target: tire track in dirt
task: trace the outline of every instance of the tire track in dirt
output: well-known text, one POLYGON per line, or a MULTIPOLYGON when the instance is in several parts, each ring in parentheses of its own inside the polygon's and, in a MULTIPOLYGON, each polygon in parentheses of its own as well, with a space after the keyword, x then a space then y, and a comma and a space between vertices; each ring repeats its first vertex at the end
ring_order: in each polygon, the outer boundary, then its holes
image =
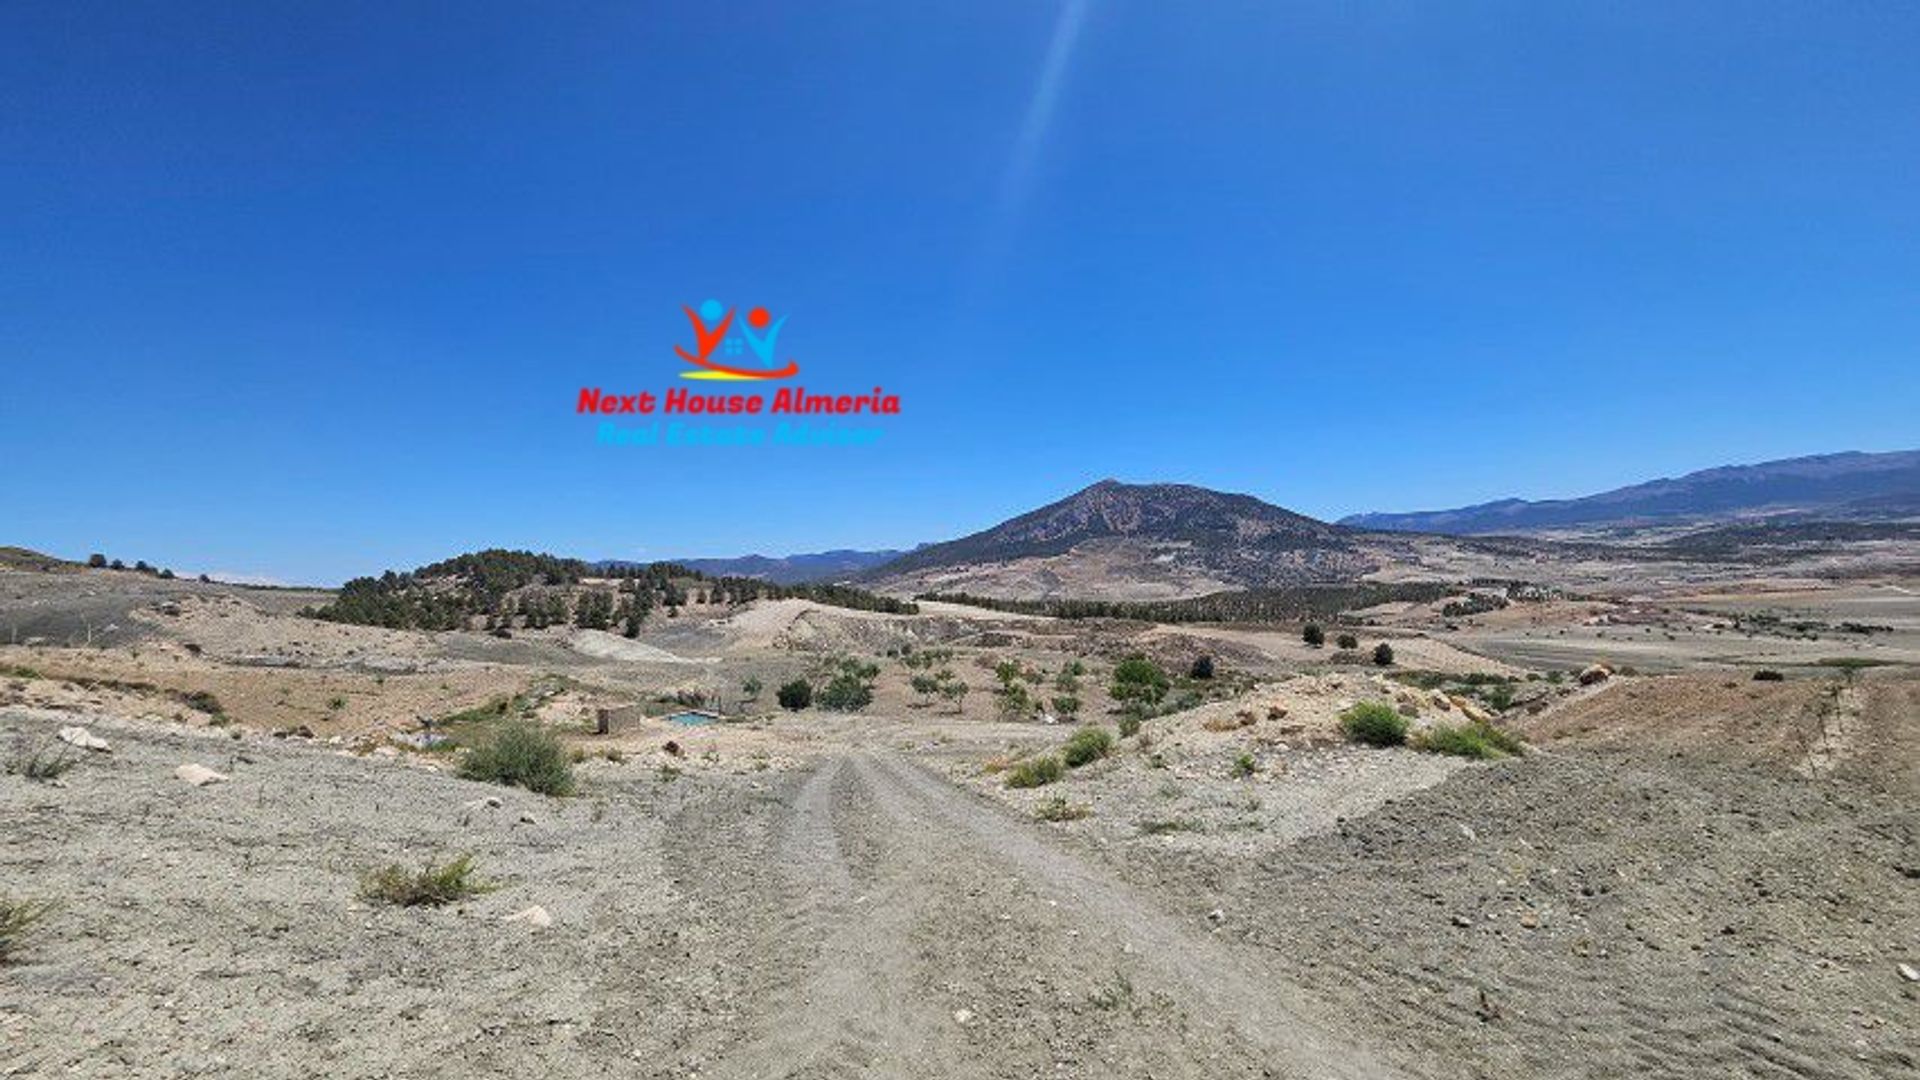
POLYGON ((872 796, 843 758, 834 758, 820 765, 801 787, 778 839, 776 858, 781 873, 798 892, 793 919, 785 933, 818 939, 817 955, 805 974, 749 1027, 742 1042, 727 1053, 717 1075, 737 1078, 938 1075, 941 1071, 942 1018, 914 991, 907 937, 913 909, 899 900, 897 883, 880 879, 882 859, 891 848, 871 810, 872 796))
POLYGON ((961 837, 976 856, 1004 865, 1078 909, 1087 923, 1118 928, 1128 952, 1181 987, 1189 1015, 1202 1025, 1225 1024, 1231 1035, 1256 1047, 1268 1064, 1267 1075, 1384 1080, 1401 1074, 1313 1016, 1300 992, 1259 967, 1258 958, 1242 954, 1141 896, 1109 872, 1043 842, 1020 823, 916 767, 888 756, 862 755, 854 765, 901 826, 931 833, 924 843, 961 837))

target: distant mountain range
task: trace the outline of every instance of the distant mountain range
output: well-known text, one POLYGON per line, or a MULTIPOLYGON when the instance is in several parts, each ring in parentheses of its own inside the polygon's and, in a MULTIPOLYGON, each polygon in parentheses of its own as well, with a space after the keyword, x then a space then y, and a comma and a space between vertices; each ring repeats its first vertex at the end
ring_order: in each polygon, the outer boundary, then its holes
POLYGON ((755 554, 729 558, 697 558, 676 560, 680 564, 713 576, 736 576, 756 578, 782 584, 799 584, 848 580, 907 553, 898 549, 872 550, 842 550, 774 557, 755 554))
POLYGON ((1577 499, 1537 501, 1513 499, 1450 510, 1353 515, 1336 523, 1321 521, 1248 496, 1175 483, 1131 484, 1109 479, 977 533, 904 551, 841 550, 776 558, 758 555, 678 560, 706 574, 756 577, 780 583, 849 582, 895 594, 963 592, 996 597, 1058 597, 1156 600, 1230 590, 1351 582, 1376 571, 1422 566, 1488 574, 1522 557, 1554 559, 1574 555, 1575 547, 1536 539, 1484 540, 1446 538, 1563 530, 1616 530, 1648 525, 1895 521, 1920 518, 1920 451, 1872 454, 1851 452, 1711 469, 1577 499), (1427 537, 1395 537, 1401 533, 1441 534, 1427 537))
POLYGON ((1708 469, 1671 479, 1659 479, 1581 498, 1536 501, 1509 499, 1447 510, 1358 514, 1341 519, 1341 525, 1362 529, 1468 535, 1578 528, 1618 528, 1647 525, 1730 521, 1760 517, 1844 521, 1891 520, 1920 515, 1920 450, 1883 453, 1846 452, 1708 469))

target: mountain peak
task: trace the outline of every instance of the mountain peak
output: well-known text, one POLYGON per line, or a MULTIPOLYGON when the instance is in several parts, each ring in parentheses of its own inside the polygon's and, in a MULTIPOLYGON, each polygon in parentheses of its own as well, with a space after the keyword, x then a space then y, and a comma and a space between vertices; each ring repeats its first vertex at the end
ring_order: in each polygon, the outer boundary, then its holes
POLYGON ((1119 564, 1145 562, 1154 570, 1184 570, 1193 577, 1237 584, 1274 584, 1326 579, 1351 571, 1356 556, 1345 529, 1272 505, 1250 495, 1226 493, 1192 485, 1171 483, 1129 484, 1109 477, 1055 502, 960 539, 919 549, 874 571, 874 578, 896 578, 908 572, 927 577, 950 568, 1053 559, 1073 553, 1098 552, 1119 564))

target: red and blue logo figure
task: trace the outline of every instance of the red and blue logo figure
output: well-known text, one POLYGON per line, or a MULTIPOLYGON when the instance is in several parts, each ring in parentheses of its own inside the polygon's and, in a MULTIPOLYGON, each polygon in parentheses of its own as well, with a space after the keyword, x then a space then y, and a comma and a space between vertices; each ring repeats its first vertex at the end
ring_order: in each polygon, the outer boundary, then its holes
POLYGON ((762 380, 788 378, 798 373, 798 363, 790 358, 784 366, 778 366, 776 356, 778 336, 788 317, 773 318, 766 308, 757 306, 749 310, 734 334, 736 311, 711 298, 696 308, 682 308, 691 323, 694 336, 694 352, 675 344, 675 352, 697 370, 682 372, 683 379, 762 380), (714 359, 715 350, 720 351, 725 360, 714 359))

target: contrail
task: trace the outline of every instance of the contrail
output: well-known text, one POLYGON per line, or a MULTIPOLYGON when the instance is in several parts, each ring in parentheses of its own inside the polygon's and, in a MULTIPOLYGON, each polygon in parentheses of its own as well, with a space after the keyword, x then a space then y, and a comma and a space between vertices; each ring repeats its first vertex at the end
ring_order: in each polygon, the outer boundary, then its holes
POLYGON ((1091 7, 1091 0, 1066 0, 1059 10, 1037 79, 1023 115, 1011 153, 997 189, 991 213, 968 283, 967 293, 977 296, 1000 264, 1032 192, 1037 162, 1047 139, 1082 28, 1091 7))

